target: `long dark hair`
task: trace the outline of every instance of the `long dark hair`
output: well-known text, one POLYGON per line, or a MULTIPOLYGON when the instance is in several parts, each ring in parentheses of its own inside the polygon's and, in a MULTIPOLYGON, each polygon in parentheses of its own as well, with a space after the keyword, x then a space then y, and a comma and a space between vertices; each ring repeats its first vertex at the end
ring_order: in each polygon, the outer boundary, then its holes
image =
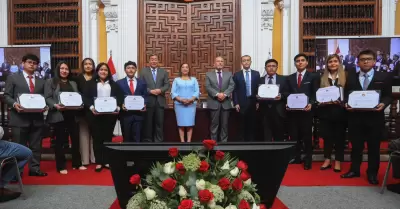
POLYGON ((113 78, 112 77, 110 69, 107 63, 101 62, 103 63, 99 63, 96 68, 95 73, 96 71, 95 77, 97 82, 101 80, 100 79, 98 73, 100 69, 102 66, 106 66, 108 73, 107 77, 105 81, 109 81, 110 84, 114 82, 113 78))
POLYGON ((190 68, 188 63, 184 63, 180 65, 179 72, 179 77, 182 77, 182 73, 181 70, 183 66, 184 65, 186 65, 184 64, 188 65, 188 77, 191 77, 191 73, 190 68))
POLYGON ((61 81, 60 69, 62 64, 63 64, 67 65, 69 73, 67 77, 67 80, 70 80, 71 76, 72 76, 71 69, 70 67, 66 61, 60 61, 56 66, 54 72, 54 76, 53 80, 52 87, 55 89, 61 81))
POLYGON ((84 58, 82 62, 81 61, 81 66, 82 70, 81 74, 84 74, 85 72, 84 65, 85 61, 89 60, 92 64, 92 73, 91 71, 92 75, 93 75, 95 71, 95 65, 96 67, 94 60, 91 58, 84 58))

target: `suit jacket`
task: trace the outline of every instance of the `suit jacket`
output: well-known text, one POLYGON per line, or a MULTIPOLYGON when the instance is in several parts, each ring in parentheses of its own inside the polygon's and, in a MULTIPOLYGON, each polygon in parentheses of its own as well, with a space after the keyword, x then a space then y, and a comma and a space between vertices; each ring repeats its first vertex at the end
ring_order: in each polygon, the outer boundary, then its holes
MULTIPOLYGON (((287 80, 286 76, 284 76, 276 74, 276 84, 279 85, 279 92, 281 95, 281 99, 279 100, 274 100, 270 101, 260 100, 259 103, 261 106, 261 108, 271 108, 276 109, 276 110, 282 118, 286 116, 286 103, 288 94, 287 93, 287 80), (271 107, 268 106, 271 105, 271 107)), ((265 76, 260 78, 259 82, 260 86, 261 84, 265 84, 265 78, 269 75, 265 75, 265 76)))
POLYGON ((316 97, 316 92, 319 87, 319 75, 317 74, 311 73, 306 71, 302 79, 301 83, 300 88, 298 88, 297 79, 297 72, 290 75, 289 75, 287 80, 288 94, 304 93, 309 99, 309 104, 315 105, 316 97))
MULTIPOLYGON (((9 126, 20 127, 29 127, 31 124, 36 127, 41 127, 44 123, 44 118, 43 113, 18 113, 13 106, 17 101, 18 95, 24 93, 30 94, 30 90, 25 78, 22 72, 18 72, 7 77, 4 94, 5 101, 7 106, 11 108, 10 115, 10 119, 9 126)), ((34 89, 34 94, 44 94, 44 85, 45 81, 35 76, 34 84, 35 88, 34 89)))
MULTIPOLYGON (((89 110, 91 113, 90 108, 93 104, 94 106, 94 100, 96 96, 97 98, 97 85, 98 81, 97 79, 93 79, 89 81, 88 80, 87 86, 84 90, 86 96, 84 97, 83 98, 85 109, 89 110)), ((109 83, 111 87, 111 92, 110 96, 113 97, 115 97, 117 100, 117 106, 118 106, 122 105, 118 102, 120 102, 118 99, 119 92, 118 94, 119 88, 116 83, 117 82, 111 81, 109 81, 109 83)))
MULTIPOLYGON (((127 117, 131 117, 136 120, 143 120, 142 113, 143 112, 137 111, 125 111, 122 109, 122 105, 124 102, 125 96, 130 95, 132 95, 130 88, 128 84, 127 78, 119 79, 116 83, 118 87, 118 98, 119 102, 121 105, 121 110, 120 112, 121 116, 127 117)), ((148 99, 147 85, 146 83, 143 79, 139 78, 136 79, 137 83, 137 84, 133 95, 137 96, 141 96, 144 98, 145 104, 147 107, 148 99)))
POLYGON ((157 68, 156 81, 155 83, 153 77, 150 67, 144 67, 140 72, 140 78, 144 79, 147 85, 148 99, 147 107, 154 107, 157 101, 160 107, 166 107, 166 103, 165 92, 169 90, 170 86, 168 75, 168 72, 161 68, 157 68), (150 90, 154 90, 152 89, 159 89, 161 90, 161 94, 157 95, 150 94, 150 90))
MULTIPOLYGON (((46 119, 48 123, 55 123, 59 122, 64 121, 63 113, 59 111, 55 108, 55 104, 59 104, 60 85, 58 85, 54 90, 53 85, 53 79, 47 79, 45 83, 44 95, 46 102, 46 103, 49 108, 49 110, 46 119)), ((76 82, 70 80, 68 81, 74 91, 74 92, 78 92, 78 88, 76 82)))
MULTIPOLYGON (((250 101, 248 97, 247 99, 246 92, 246 84, 245 77, 243 73, 243 70, 239 70, 241 71, 236 72, 233 77, 233 80, 235 84, 234 90, 232 96, 234 106, 238 104, 240 105, 241 109, 246 109, 250 101)), ((260 77, 259 71, 251 70, 251 94, 250 99, 254 101, 255 101, 256 97, 258 93, 258 89, 260 77)))
POLYGON ((396 61, 398 62, 394 63, 393 76, 400 76, 400 61, 396 61))
POLYGON ((217 110, 219 107, 219 103, 221 103, 223 109, 230 109, 232 108, 231 99, 231 95, 235 87, 235 84, 232 77, 232 73, 230 72, 222 72, 222 87, 223 88, 219 89, 217 76, 215 70, 211 71, 213 72, 207 72, 206 75, 206 82, 205 84, 206 90, 208 94, 207 101, 207 105, 209 109, 212 109, 217 110), (217 97, 215 96, 219 93, 223 93, 227 96, 226 97, 222 102, 218 101, 217 97))

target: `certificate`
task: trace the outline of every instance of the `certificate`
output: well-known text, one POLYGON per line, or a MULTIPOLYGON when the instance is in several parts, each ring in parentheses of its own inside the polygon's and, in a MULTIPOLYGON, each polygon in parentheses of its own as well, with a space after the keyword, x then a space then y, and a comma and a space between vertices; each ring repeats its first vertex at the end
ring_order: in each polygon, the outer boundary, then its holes
POLYGON ((112 113, 116 111, 117 109, 117 102, 115 98, 113 97, 96 97, 94 101, 94 107, 97 112, 102 113, 112 113))
POLYGON ((279 85, 267 84, 263 84, 259 86, 258 90, 258 94, 261 99, 275 99, 279 94, 279 85))
POLYGON ((38 94, 20 94, 18 97, 18 103, 24 108, 24 112, 41 112, 46 107, 46 103, 44 98, 42 95, 38 94))
POLYGON ((337 101, 341 99, 341 97, 340 88, 335 86, 331 86, 329 87, 321 88, 317 90, 316 94, 316 98, 319 103, 323 103, 337 101))
POLYGON ((290 94, 287 99, 287 105, 289 109, 304 109, 308 104, 308 97, 304 94, 290 94))
POLYGON ((126 96, 124 100, 124 105, 127 110, 142 110, 144 107, 144 98, 141 96, 126 96))
POLYGON ((59 98, 60 104, 64 105, 67 108, 81 108, 83 103, 82 100, 82 98, 80 94, 76 92, 61 92, 59 96, 59 98))
POLYGON ((348 104, 351 108, 358 109, 372 109, 376 107, 379 103, 379 100, 380 96, 379 92, 372 90, 368 91, 353 91, 353 92, 349 94, 349 99, 348 104))

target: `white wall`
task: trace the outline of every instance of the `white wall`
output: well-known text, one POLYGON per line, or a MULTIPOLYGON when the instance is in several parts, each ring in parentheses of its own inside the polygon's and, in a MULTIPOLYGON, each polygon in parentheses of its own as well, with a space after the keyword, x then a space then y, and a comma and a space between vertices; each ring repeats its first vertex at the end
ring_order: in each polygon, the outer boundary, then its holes
POLYGON ((8 25, 8 13, 7 8, 8 10, 7 2, 9 1, 5 0, 0 0, 0 29, 1 27, 0 34, 0 46, 4 46, 8 45, 8 29, 7 31, 8 25))

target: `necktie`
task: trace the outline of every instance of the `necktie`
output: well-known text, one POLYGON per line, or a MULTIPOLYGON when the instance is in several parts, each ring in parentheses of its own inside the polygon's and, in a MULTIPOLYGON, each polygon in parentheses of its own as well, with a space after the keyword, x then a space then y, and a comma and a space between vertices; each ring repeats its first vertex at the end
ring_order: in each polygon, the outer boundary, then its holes
POLYGON ((33 76, 29 75, 28 77, 29 79, 29 85, 30 93, 33 93, 34 91, 34 84, 32 80, 33 76))
POLYGON ((128 80, 130 81, 130 90, 132 95, 133 95, 135 90, 134 91, 133 79, 128 80))
POLYGON ((216 72, 218 73, 218 87, 221 92, 222 86, 222 80, 221 71, 216 72))
POLYGON ((297 82, 298 88, 300 88, 302 79, 302 75, 300 72, 298 75, 298 81, 297 82))
POLYGON ((251 94, 250 89, 250 85, 249 72, 250 71, 246 70, 246 82, 245 80, 246 84, 246 96, 250 96, 251 94))
POLYGON ((370 82, 368 77, 370 76, 368 74, 364 74, 364 75, 363 90, 367 90, 368 86, 370 82))
POLYGON ((155 69, 152 69, 152 73, 154 82, 156 82, 156 73, 155 69))
POLYGON ((269 76, 269 79, 268 84, 273 84, 273 80, 272 82, 273 77, 271 76, 269 76))

